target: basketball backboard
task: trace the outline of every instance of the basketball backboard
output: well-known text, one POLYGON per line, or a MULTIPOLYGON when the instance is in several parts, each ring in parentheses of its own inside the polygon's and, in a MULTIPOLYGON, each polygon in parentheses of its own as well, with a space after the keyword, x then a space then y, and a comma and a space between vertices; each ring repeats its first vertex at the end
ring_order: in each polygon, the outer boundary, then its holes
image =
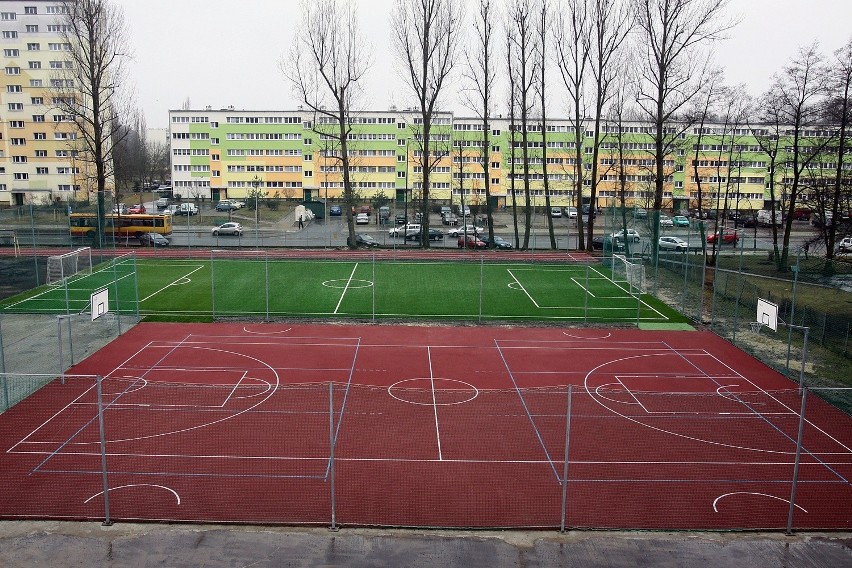
POLYGON ((758 298, 757 305, 757 310, 756 321, 771 329, 773 331, 777 331, 778 319, 778 306, 776 304, 764 299, 758 298))

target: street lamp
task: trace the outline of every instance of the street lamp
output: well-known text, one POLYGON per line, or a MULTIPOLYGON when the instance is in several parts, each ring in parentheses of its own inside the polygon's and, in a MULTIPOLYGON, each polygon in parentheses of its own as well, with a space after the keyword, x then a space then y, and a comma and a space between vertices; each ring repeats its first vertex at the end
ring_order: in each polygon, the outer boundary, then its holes
POLYGON ((255 208, 255 228, 256 244, 256 248, 259 248, 259 209, 258 204, 259 188, 261 181, 256 174, 251 182, 254 188, 255 208))

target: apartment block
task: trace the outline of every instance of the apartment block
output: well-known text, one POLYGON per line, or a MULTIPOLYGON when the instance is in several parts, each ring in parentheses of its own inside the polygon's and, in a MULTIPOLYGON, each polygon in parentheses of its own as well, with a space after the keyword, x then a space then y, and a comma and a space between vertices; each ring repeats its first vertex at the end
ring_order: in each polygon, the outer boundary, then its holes
MULTIPOLYGON (((244 198, 255 195, 296 199, 339 199, 343 194, 343 174, 335 138, 323 133, 338 128, 335 120, 305 111, 208 110, 172 110, 169 115, 173 190, 185 198, 244 198)), ((544 206, 546 190, 552 206, 574 205, 577 152, 577 138, 572 122, 559 118, 528 126, 526 137, 503 116, 489 120, 487 162, 485 156, 485 124, 481 119, 457 117, 450 113, 438 113, 431 126, 430 178, 431 198, 437 202, 485 205, 487 179, 494 207, 525 205, 524 179, 529 179, 531 205, 544 206)), ((674 125, 667 130, 668 154, 663 164, 664 208, 676 210, 697 206, 700 195, 703 207, 751 210, 764 208, 769 197, 769 160, 758 139, 767 133, 761 129, 708 124, 699 128, 674 125)), ((352 119, 347 142, 353 183, 359 201, 370 201, 376 198, 417 201, 422 197, 422 125, 417 112, 392 110, 360 113, 352 119)), ((631 121, 620 126, 604 122, 600 136, 595 206, 615 205, 623 198, 627 204, 651 207, 657 173, 651 124, 631 121)), ((582 203, 592 203, 593 123, 586 121, 580 139, 584 194, 582 203)), ((789 164, 781 160, 776 165, 776 201, 782 201, 791 181, 789 164)), ((816 161, 809 179, 830 177, 833 164, 816 161)), ((806 133, 815 143, 831 131, 806 133)))
POLYGON ((42 204, 78 199, 85 188, 81 187, 85 167, 78 159, 76 128, 69 118, 57 110, 50 92, 56 81, 68 81, 58 77, 59 71, 70 64, 66 53, 70 47, 61 38, 60 7, 59 3, 40 0, 4 1, 0 5, 0 43, 3 59, 0 68, 0 182, 0 205, 19 206, 31 203, 42 204))

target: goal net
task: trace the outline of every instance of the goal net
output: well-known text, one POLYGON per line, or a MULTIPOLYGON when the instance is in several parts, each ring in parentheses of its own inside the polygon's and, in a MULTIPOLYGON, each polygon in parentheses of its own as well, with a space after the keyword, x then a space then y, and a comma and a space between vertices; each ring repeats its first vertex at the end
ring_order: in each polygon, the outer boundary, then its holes
POLYGON ((84 247, 61 255, 49 256, 47 266, 47 284, 54 284, 79 273, 88 274, 92 273, 91 247, 84 247))
POLYGON ((632 293, 636 291, 640 293, 645 293, 645 264, 629 262, 624 255, 613 255, 612 269, 613 275, 612 279, 616 283, 626 283, 629 291, 632 293))

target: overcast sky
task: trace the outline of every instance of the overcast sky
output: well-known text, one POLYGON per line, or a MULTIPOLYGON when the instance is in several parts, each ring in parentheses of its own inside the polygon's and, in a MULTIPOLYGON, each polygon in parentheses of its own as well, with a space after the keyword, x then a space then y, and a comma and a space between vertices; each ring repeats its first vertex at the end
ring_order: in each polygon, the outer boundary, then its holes
MULTIPOLYGON (((238 109, 263 110, 287 110, 296 108, 297 104, 278 64, 285 61, 292 44, 294 27, 299 20, 298 1, 292 0, 113 0, 123 8, 130 31, 134 57, 130 67, 130 77, 135 89, 136 97, 150 128, 168 127, 168 110, 179 109, 187 98, 193 109, 233 106, 238 109)), ((800 46, 818 41, 822 51, 828 55, 852 38, 852 0, 731 0, 731 14, 741 21, 729 34, 729 38, 715 47, 717 64, 724 67, 728 84, 744 83, 751 94, 757 95, 764 91, 772 74, 780 70, 800 46)), ((373 45, 373 60, 364 108, 383 111, 393 104, 402 107, 410 104, 404 82, 396 74, 389 39, 389 13, 394 0, 359 0, 358 5, 364 34, 373 45)), ((551 82, 552 114, 564 114, 563 93, 551 82)), ((448 109, 470 116, 450 95, 445 103, 448 109)))

